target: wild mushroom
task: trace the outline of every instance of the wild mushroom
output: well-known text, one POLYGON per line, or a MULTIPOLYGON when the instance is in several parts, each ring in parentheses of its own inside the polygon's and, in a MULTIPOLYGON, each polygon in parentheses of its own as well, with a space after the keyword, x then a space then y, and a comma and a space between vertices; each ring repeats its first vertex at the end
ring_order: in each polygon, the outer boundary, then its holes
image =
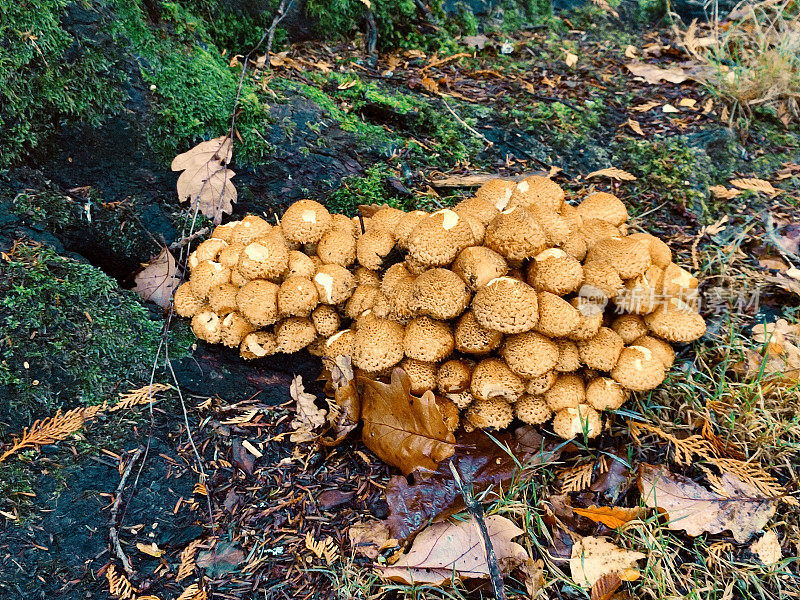
POLYGON ((653 389, 662 383, 666 374, 664 364, 647 347, 631 346, 623 349, 619 356, 617 363, 611 372, 612 378, 624 387, 633 391, 647 391, 653 389))
POLYGON ((484 429, 491 428, 500 430, 506 428, 512 421, 514 416, 512 406, 508 401, 501 397, 490 397, 492 398, 480 399, 476 398, 465 412, 465 419, 476 428, 484 429))
POLYGON ((558 360, 553 370, 560 373, 570 373, 578 370, 582 363, 579 349, 577 344, 573 341, 565 339, 558 339, 554 341, 558 348, 558 360))
POLYGON ((570 300, 570 304, 575 308, 580 316, 580 321, 577 327, 571 330, 567 337, 575 341, 580 341, 589 339, 595 336, 602 325, 604 305, 597 303, 591 299, 581 297, 577 297, 570 300))
POLYGON ((240 345, 240 356, 247 360, 252 360, 277 353, 277 345, 273 331, 260 330, 251 333, 245 336, 240 345))
POLYGON ((515 186, 509 203, 509 207, 518 206, 525 208, 530 207, 537 207, 543 210, 553 212, 559 211, 564 200, 565 194, 562 188, 550 179, 542 176, 533 175, 522 180, 515 186))
POLYGON ((550 388, 543 394, 550 409, 557 412, 564 408, 575 407, 585 402, 585 387, 583 379, 579 375, 571 374, 560 374, 550 388))
POLYGON ((230 281, 231 270, 220 263, 206 260, 199 263, 192 271, 189 280, 191 290, 195 297, 201 300, 205 300, 212 289, 230 281))
POLYGON ((195 296, 190 283, 186 282, 178 287, 173 298, 174 311, 179 315, 186 318, 192 317, 199 312, 206 306, 203 300, 195 296))
POLYGON ((512 181, 496 178, 488 181, 481 186, 476 192, 475 197, 492 205, 499 211, 504 210, 508 204, 516 187, 516 183, 512 181))
POLYGON ((346 329, 338 332, 328 338, 325 344, 325 350, 324 355, 333 358, 340 356, 345 356, 352 357, 354 353, 356 332, 351 329, 346 329))
POLYGON ((647 335, 648 329, 644 321, 641 316, 634 314, 629 314, 616 317, 612 322, 611 327, 622 339, 625 345, 629 345, 642 336, 647 335))
POLYGON ((672 297, 665 306, 660 306, 652 313, 645 316, 645 322, 652 333, 661 338, 673 342, 686 342, 693 341, 702 337, 706 330, 706 324, 702 317, 684 302, 672 297))
POLYGON ((235 269, 237 265, 241 254, 245 247, 245 244, 235 243, 233 244, 229 244, 220 250, 217 259, 218 262, 231 269, 235 269))
POLYGON ((210 290, 208 297, 209 304, 212 310, 221 316, 224 316, 236 310, 237 306, 236 299, 239 288, 231 283, 224 283, 210 290))
POLYGON ((222 344, 228 347, 235 348, 239 347, 243 339, 249 334, 254 331, 255 327, 251 324, 238 312, 229 312, 222 320, 220 336, 220 340, 222 344))
POLYGON ((668 245, 658 238, 648 233, 634 233, 627 236, 631 239, 642 241, 647 245, 651 256, 652 263, 660 268, 665 269, 672 261, 672 253, 668 245))
POLYGON ((317 254, 325 264, 335 264, 345 267, 351 266, 356 260, 356 241, 350 232, 339 229, 329 229, 322 237, 317 245, 317 254))
POLYGON ((478 363, 472 373, 470 389, 476 400, 487 400, 491 398, 502 398, 509 402, 515 402, 524 391, 525 385, 523 379, 516 375, 503 360, 495 358, 485 358, 478 363))
POLYGON ((204 261, 204 260, 217 261, 219 255, 222 250, 228 247, 229 244, 226 241, 212 237, 200 243, 192 254, 196 257, 198 263, 204 261))
POLYGON ((472 371, 475 365, 469 361, 461 359, 452 359, 441 364, 438 368, 436 376, 436 386, 439 391, 444 394, 460 393, 468 389, 470 385, 472 371))
POLYGON ((453 352, 454 340, 450 325, 446 322, 435 320, 425 316, 413 318, 406 327, 401 341, 406 356, 425 362, 440 362, 453 352))
POLYGON ((643 335, 632 342, 632 345, 646 348, 650 350, 655 357, 659 359, 667 371, 671 368, 675 359, 675 351, 669 343, 663 340, 647 335, 643 335))
POLYGON ((408 236, 407 243, 409 256, 423 265, 430 266, 445 266, 450 264, 462 249, 472 244, 473 240, 473 233, 466 221, 453 211, 448 209, 444 209, 433 213, 421 221, 408 236))
POLYGON ((247 215, 232 227, 229 237, 226 241, 230 244, 241 244, 245 246, 249 244, 253 241, 268 234, 273 228, 269 223, 260 217, 253 215, 247 215))
POLYGON ((351 319, 355 319, 365 311, 372 309, 378 296, 382 293, 379 288, 371 285, 357 285, 353 293, 347 301, 344 310, 344 314, 351 319))
POLYGON ((501 354, 512 371, 521 378, 530 379, 541 375, 553 369, 558 361, 559 354, 558 347, 552 340, 538 333, 533 331, 507 336, 501 350, 501 354))
POLYGON ((584 280, 584 271, 580 262, 567 254, 563 249, 551 248, 540 253, 529 263, 527 271, 527 282, 538 291, 545 291, 560 296, 573 292, 579 289, 584 280))
POLYGON ((599 219, 608 222, 617 228, 628 220, 628 212, 623 202, 616 196, 612 194, 604 192, 597 192, 588 195, 575 207, 584 220, 595 219, 599 219))
POLYGON ((484 198, 477 197, 468 198, 461 201, 453 207, 453 210, 462 217, 468 215, 480 221, 485 227, 499 212, 497 206, 484 198))
POLYGON ((385 259, 393 249, 395 245, 395 239, 393 235, 389 230, 377 227, 372 227, 359 237, 356 246, 356 254, 359 264, 369 269, 378 270, 382 268, 385 259))
POLYGON ((354 339, 353 365, 367 372, 377 372, 392 367, 401 361, 404 355, 403 344, 404 329, 402 325, 390 320, 371 317, 359 322, 354 339))
POLYGON ((549 292, 543 291, 538 293, 539 320, 534 330, 550 338, 566 337, 581 323, 580 313, 571 304, 562 298, 549 292))
POLYGON ((597 260, 605 261, 613 267, 622 279, 629 279, 644 273, 651 264, 651 259, 648 246, 642 241, 629 238, 615 237, 609 237, 599 241, 589 249, 586 259, 587 263, 597 260))
POLYGON ((313 281, 305 277, 295 276, 291 276, 286 278, 280 285, 277 298, 279 315, 282 317, 294 316, 301 317, 308 317, 316 307, 318 305, 319 297, 316 286, 313 281))
POLYGON ((384 205, 371 216, 369 223, 369 229, 382 229, 388 231, 394 238, 397 227, 406 214, 404 211, 384 205))
POLYGON ((532 425, 539 425, 548 421, 553 414, 542 395, 535 395, 525 394, 516 401, 513 406, 515 416, 524 423, 532 425))
POLYGON ((240 254, 237 269, 243 276, 249 279, 271 279, 276 280, 280 278, 288 268, 289 250, 281 240, 275 236, 261 238, 247 245, 240 254))
POLYGON ((264 280, 257 279, 248 282, 239 289, 236 300, 239 311, 249 322, 258 327, 262 327, 274 324, 278 318, 277 298, 279 286, 274 283, 264 280))
POLYGON ((446 429, 451 432, 455 432, 458 428, 460 423, 460 418, 459 407, 449 398, 436 397, 436 403, 444 422, 446 429))
POLYGON ((303 199, 291 204, 284 213, 281 222, 281 228, 284 236, 288 241, 302 244, 317 243, 332 226, 333 220, 327 209, 321 204, 312 200, 303 199))
POLYGON ((359 266, 354 271, 355 282, 359 285, 371 285, 379 288, 381 284, 381 276, 378 272, 359 266))
POLYGON ((581 361, 590 368, 600 371, 610 371, 616 363, 620 353, 624 347, 624 343, 621 337, 613 330, 607 327, 600 327, 596 335, 591 338, 577 342, 580 355, 581 361))
POLYGON ((547 239, 541 227, 532 214, 523 208, 519 207, 503 211, 489 223, 486 229, 485 245, 501 255, 509 261, 519 262, 535 256, 545 250, 547 246, 547 239))
POLYGON ((599 412, 584 403, 576 407, 570 407, 557 411, 553 420, 552 425, 554 433, 563 439, 571 439, 577 436, 583 436, 589 439, 596 437, 600 432, 602 428, 602 424, 599 412))
POLYGON ((533 329, 538 321, 538 301, 536 291, 528 285, 511 277, 503 276, 492 280, 478 290, 473 298, 471 306, 478 323, 483 327, 508 334, 521 333, 533 329))
POLYGON ((583 273, 583 286, 594 289, 593 294, 599 291, 607 298, 613 298, 619 294, 623 287, 623 281, 615 269, 610 263, 600 260, 591 261, 587 261, 582 267, 583 273))
POLYGON ((191 325, 192 329, 195 335, 200 339, 213 344, 219 343, 221 339, 222 325, 222 320, 219 315, 210 310, 204 310, 192 316, 191 325))
POLYGON ((318 306, 311 312, 311 318, 318 335, 324 337, 328 337, 334 335, 341 325, 341 320, 335 308, 330 305, 323 304, 318 306))
POLYGON ((436 378, 437 366, 435 362, 421 361, 406 357, 400 362, 400 366, 405 371, 409 378, 411 385, 411 392, 415 394, 419 394, 436 388, 436 378))
POLYGON ((449 320, 461 315, 470 302, 470 294, 463 280, 455 272, 442 268, 434 268, 426 271, 417 277, 411 285, 410 296, 407 307, 413 312, 441 320, 449 320))
POLYGON ((459 319, 455 327, 454 335, 455 341, 455 348, 460 352, 481 356, 489 353, 499 347, 502 340, 502 333, 495 330, 483 327, 477 320, 472 310, 467 310, 459 319))
POLYGON ((620 384, 612 379, 605 377, 597 377, 588 382, 585 390, 586 402, 595 409, 599 411, 615 410, 621 407, 624 403, 626 399, 626 391, 620 384))
POLYGON ((527 394, 534 395, 541 395, 549 389, 550 389, 555 382, 558 376, 558 374, 553 370, 534 378, 532 378, 526 381, 526 386, 525 390, 527 394))
POLYGON ((601 219, 584 219, 584 220, 578 231, 586 243, 587 250, 593 248, 596 244, 605 239, 611 237, 618 237, 620 233, 617 227, 608 222, 601 219))
POLYGON ((291 317, 280 320, 275 326, 274 330, 278 352, 288 354, 296 352, 312 343, 317 338, 317 333, 312 321, 308 318, 304 317, 291 317))
POLYGON ((493 279, 506 275, 508 271, 508 266, 504 258, 496 252, 483 246, 470 246, 461 251, 452 266, 452 271, 462 278, 472 293, 493 279))
POLYGON ((356 286, 354 276, 345 268, 339 265, 329 264, 325 264, 318 268, 313 280, 317 288, 320 300, 320 302, 326 304, 337 305, 347 300, 353 292, 356 286))

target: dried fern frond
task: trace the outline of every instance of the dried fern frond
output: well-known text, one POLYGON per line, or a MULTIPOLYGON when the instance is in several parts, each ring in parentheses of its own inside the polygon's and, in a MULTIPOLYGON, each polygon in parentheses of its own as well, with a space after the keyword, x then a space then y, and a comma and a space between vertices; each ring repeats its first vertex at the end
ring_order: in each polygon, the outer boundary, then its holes
POLYGON ((203 540, 198 539, 189 543, 182 551, 180 555, 180 565, 176 577, 176 581, 179 582, 189 577, 194 573, 196 565, 196 555, 203 540))
POLYGON ((207 600, 207 594, 204 590, 200 589, 197 584, 193 584, 189 586, 178 596, 177 600, 207 600))
POLYGON ((120 600, 133 600, 135 597, 134 589, 131 583, 124 574, 119 572, 114 565, 110 565, 106 572, 106 576, 109 586, 109 593, 120 600))
POLYGON ((595 463, 591 462, 565 469, 559 473, 558 477, 561 482, 561 491, 565 493, 574 492, 579 492, 588 489, 591 485, 595 463))
MULTIPOLYGON (((63 413, 59 409, 52 417, 35 421, 31 426, 24 429, 21 436, 14 439, 11 447, 0 456, 0 463, 13 454, 23 449, 49 444, 63 440, 79 430, 87 420, 87 408, 76 408, 63 413)), ((96 411, 90 415, 93 417, 96 411)))
POLYGON ((669 442, 674 446, 675 452, 675 462, 681 465, 688 465, 692 463, 695 456, 706 460, 710 460, 717 456, 717 451, 713 444, 702 436, 696 434, 682 439, 664 431, 656 426, 639 422, 630 421, 629 424, 631 435, 636 443, 642 445, 639 438, 640 432, 645 431, 651 433, 664 440, 669 442))
MULTIPOLYGON (((745 483, 749 484, 761 491, 765 496, 772 497, 780 497, 786 495, 786 491, 773 476, 768 473, 758 464, 730 458, 716 458, 709 461, 723 473, 728 472, 733 474, 745 483)), ((787 501, 792 502, 796 502, 795 498, 787 497, 787 501)))
POLYGON ((170 385, 158 383, 150 385, 146 385, 140 388, 132 390, 123 394, 119 394, 119 398, 117 402, 109 408, 109 412, 114 412, 119 410, 128 409, 138 405, 145 404, 155 400, 155 394, 172 388, 170 385))
POLYGON ((712 544, 708 547, 707 553, 707 564, 712 568, 720 563, 723 554, 729 552, 733 551, 734 547, 730 542, 724 542, 720 541, 712 544))
POLYGON ((724 440, 715 433, 709 420, 704 420, 701 432, 702 436, 712 445, 719 456, 725 456, 740 460, 747 459, 744 453, 732 440, 724 440))
POLYGON ((324 558, 327 564, 331 564, 335 560, 337 555, 333 540, 329 535, 323 540, 315 540, 312 533, 308 532, 305 538, 305 547, 310 551, 318 558, 324 558))

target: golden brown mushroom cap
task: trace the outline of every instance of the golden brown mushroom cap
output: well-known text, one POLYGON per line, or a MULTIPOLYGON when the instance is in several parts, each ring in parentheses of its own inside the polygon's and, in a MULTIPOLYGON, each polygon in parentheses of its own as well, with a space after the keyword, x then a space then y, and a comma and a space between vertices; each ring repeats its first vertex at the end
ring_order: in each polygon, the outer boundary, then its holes
POLYGON ((585 387, 583 379, 579 376, 574 374, 559 374, 556 380, 553 384, 544 394, 545 399, 550 409, 556 412, 564 408, 571 407, 575 407, 585 402, 585 387))
POLYGON ((515 416, 521 421, 527 424, 534 425, 542 424, 548 421, 553 414, 542 395, 535 395, 525 394, 516 401, 513 406, 515 416))
POLYGON ((632 342, 631 345, 643 347, 649 349, 653 354, 657 358, 662 362, 666 370, 670 369, 674 362, 675 356, 675 351, 669 343, 661 339, 647 335, 643 335, 632 342))
POLYGON ((245 244, 233 243, 220 250, 217 260, 222 264, 228 268, 235 269, 238 263, 241 253, 245 249, 245 244))
POLYGON ((556 212, 560 211, 565 195, 563 189, 557 184, 547 177, 532 175, 522 180, 515 186, 508 207, 519 206, 524 208, 535 207, 543 211, 556 212))
POLYGON ((377 372, 392 367, 401 361, 404 355, 403 344, 404 329, 402 325, 390 320, 373 317, 359 321, 354 340, 353 364, 364 371, 377 372))
POLYGON ((461 359, 453 359, 442 363, 438 368, 436 377, 437 383, 437 389, 443 394, 460 393, 469 388, 474 365, 469 361, 461 359))
POLYGON ((554 433, 563 439, 571 439, 577 436, 584 436, 589 439, 596 437, 600 433, 602 426, 601 419, 599 413, 591 407, 585 404, 575 407, 570 407, 562 409, 556 412, 552 425, 554 433))
POLYGON ((423 265, 434 266, 445 266, 450 264, 462 249, 472 244, 474 238, 472 230, 464 219, 452 210, 444 209, 433 213, 418 224, 408 236, 407 241, 409 256, 423 265))
POLYGON ((324 355, 333 358, 340 356, 353 356, 355 347, 355 340, 356 332, 351 329, 346 329, 340 331, 329 337, 326 341, 324 355))
POLYGON ((222 250, 228 247, 229 244, 226 241, 212 237, 200 243, 197 247, 193 254, 195 255, 198 263, 204 261, 204 260, 217 261, 219 255, 222 250))
POLYGON ((191 322, 192 329, 195 335, 200 339, 210 343, 219 343, 221 339, 222 325, 222 318, 211 310, 202 310, 193 316, 191 322))
MULTIPOLYGON (((408 307, 412 311, 422 315, 427 315, 440 320, 448 320, 453 319, 462 313, 470 303, 470 294, 464 281, 451 270, 440 268, 434 268, 426 271, 417 277, 413 282, 408 307)), ((392 295, 386 294, 391 299, 392 295)))
POLYGON ((502 212, 490 222, 486 229, 485 240, 485 245, 510 261, 521 261, 535 256, 545 250, 547 246, 547 239, 540 225, 531 213, 523 208, 517 207, 502 212))
POLYGON ((561 296, 578 290, 583 282, 584 277, 583 268, 580 262, 567 254, 563 249, 551 248, 540 253, 529 263, 527 271, 527 282, 538 291, 544 291, 561 296))
POLYGON ((277 297, 279 286, 271 282, 259 279, 247 282, 239 290, 237 294, 237 304, 240 313, 255 326, 260 327, 271 325, 277 321, 278 317, 277 297))
POLYGON ((652 333, 656 336, 672 342, 688 342, 701 338, 706 331, 706 324, 702 317, 683 302, 672 297, 666 305, 660 306, 652 313, 644 317, 645 322, 652 333))
POLYGON ((619 237, 620 233, 617 227, 606 221, 599 219, 585 219, 580 227, 579 231, 580 235, 584 238, 587 248, 590 249, 595 246, 598 242, 610 237, 619 237))
POLYGON ((400 366, 405 371, 409 378, 411 385, 411 392, 415 394, 420 394, 426 391, 435 389, 436 385, 436 363, 432 362, 421 361, 406 357, 400 362, 400 366))
POLYGON ((415 210, 408 213, 405 213, 394 230, 394 234, 397 240, 397 245, 403 249, 407 249, 408 238, 412 231, 428 216, 429 216, 427 212, 420 210, 415 210))
POLYGON ((454 206, 453 211, 462 216, 468 215, 480 221, 485 226, 500 212, 494 203, 490 202, 483 198, 477 197, 467 198, 461 201, 454 206))
POLYGON ((674 263, 670 263, 664 270, 661 282, 662 285, 661 290, 664 296, 677 298, 689 302, 696 299, 697 289, 699 284, 698 280, 687 271, 674 263))
POLYGON ((459 407, 450 399, 437 396, 435 400, 444 421, 446 429, 451 432, 455 432, 458 428, 460 421, 459 407))
POLYGON ((508 334, 521 333, 533 329, 538 321, 538 298, 535 290, 525 283, 510 277, 504 276, 492 280, 478 290, 473 299, 471 306, 477 320, 483 327, 508 334))
POLYGON ((517 184, 513 181, 496 178, 488 181, 482 185, 476 192, 475 197, 492 205, 499 211, 505 209, 509 202, 517 184))
POLYGON ((617 382, 612 379, 605 377, 598 377, 589 381, 586 386, 585 394, 587 403, 598 411, 615 410, 621 407, 624 403, 626 399, 626 393, 624 388, 617 382))
POLYGON ((238 222, 231 222, 217 226, 212 230, 211 237, 213 238, 220 239, 230 244, 231 240, 231 236, 234 229, 238 224, 238 222))
POLYGON ((351 232, 340 229, 329 229, 322 237, 317 245, 317 254, 324 264, 337 264, 344 267, 349 267, 356 261, 356 241, 351 232))
POLYGON ((318 336, 311 319, 303 317, 289 317, 278 322, 275 326, 274 330, 277 347, 277 351, 281 353, 290 354, 298 351, 312 343, 318 336))
POLYGON ((281 220, 281 228, 284 236, 288 241, 302 244, 319 242, 322 237, 332 226, 333 220, 327 209, 321 204, 312 200, 303 199, 294 203, 287 208, 281 220))
POLYGON ((317 332, 320 336, 327 337, 334 335, 339 328, 341 323, 340 318, 335 308, 330 305, 323 304, 318 306, 311 312, 311 318, 317 332))
POLYGON ((211 309, 221 316, 227 315, 237 309, 236 299, 239 288, 231 283, 225 283, 210 290, 208 298, 211 309))
POLYGON ((417 276, 421 274, 429 268, 431 267, 414 259, 410 256, 407 256, 404 264, 409 273, 413 276, 417 276))
POLYGON ((221 332, 221 341, 225 346, 233 348, 239 347, 243 339, 255 329, 239 312, 231 312, 224 317, 222 321, 221 332))
POLYGON ((587 261, 583 266, 583 276, 584 274, 583 286, 588 286, 594 288, 603 294, 608 298, 614 298, 623 289, 623 282, 618 273, 610 263, 600 260, 596 260, 591 262, 587 261))
POLYGON ((620 353, 624 347, 624 343, 621 337, 614 331, 607 327, 600 327, 596 335, 591 338, 578 342, 579 351, 582 362, 592 369, 603 371, 610 371, 616 363, 620 353))
POLYGON ((355 288, 355 277, 346 269, 338 265, 330 264, 324 264, 318 268, 313 280, 316 285, 321 303, 336 305, 340 304, 349 298, 355 288))
POLYGON ((250 279, 242 276, 236 268, 231 269, 231 276, 230 280, 232 284, 239 288, 240 288, 250 281, 250 279))
POLYGON ((380 282, 380 290, 387 296, 394 294, 396 290, 396 287, 402 280, 415 277, 408 271, 404 262, 400 262, 392 265, 386 269, 380 282))
POLYGON ((451 400, 455 404, 457 408, 462 409, 462 410, 468 407, 474 400, 474 398, 469 390, 464 391, 459 393, 451 393, 446 395, 447 398, 451 400))
POLYGON ((585 260, 584 259, 588 250, 588 247, 585 239, 581 233, 577 232, 578 233, 572 233, 568 239, 561 245, 561 249, 570 256, 579 261, 585 260))
POLYGON ((273 228, 267 221, 255 215, 246 215, 242 220, 234 224, 227 240, 229 244, 241 244, 246 246, 253 241, 270 233, 273 228))
POLYGON ((392 295, 383 294, 375 299, 378 306, 382 297, 386 298, 389 314, 392 319, 405 324, 416 314, 416 310, 412 306, 413 292, 415 288, 415 278, 409 277, 400 280, 395 286, 392 295))
POLYGON ((396 229, 406 213, 399 209, 387 206, 383 206, 372 215, 369 221, 369 229, 382 229, 386 230, 395 236, 396 229))
POLYGON ((645 391, 653 389, 662 383, 666 374, 665 368, 660 359, 651 352, 647 347, 631 346, 622 350, 616 365, 611 372, 612 378, 626 388, 635 391, 645 391))
POLYGON ((355 319, 364 312, 373 308, 376 299, 381 293, 378 287, 368 285, 357 285, 353 293, 347 301, 344 310, 344 314, 351 319, 355 319))
POLYGON ((610 264, 616 271, 622 279, 629 279, 644 273, 651 264, 651 259, 648 246, 640 240, 618 237, 610 237, 599 241, 588 250, 586 262, 601 260, 610 264))
POLYGON ((332 219, 331 229, 333 229, 350 234, 355 239, 360 232, 360 228, 357 228, 357 222, 344 214, 337 214, 335 213, 331 215, 332 219))
POLYGON ((635 233, 628 235, 629 238, 642 241, 646 243, 649 249, 653 264, 665 270, 672 261, 672 253, 668 245, 655 236, 648 233, 635 233))
POLYGON ((288 267, 289 251, 286 245, 276 236, 265 236, 247 245, 240 254, 237 269, 243 276, 249 279, 278 279, 284 274, 288 267))
POLYGON ((379 288, 381 284, 381 275, 377 272, 360 266, 355 269, 354 275, 357 285, 371 285, 379 288))
POLYGON ((389 230, 378 227, 371 227, 365 233, 360 236, 356 244, 356 254, 359 264, 369 269, 378 270, 383 267, 383 262, 387 255, 391 252, 395 245, 395 240, 393 234, 389 230))
POLYGON ((557 345, 559 353, 558 360, 553 370, 557 372, 569 373, 578 370, 581 365, 580 353, 577 344, 573 341, 565 339, 557 339, 553 342, 557 345))
POLYGON ((559 375, 554 371, 550 371, 540 376, 530 379, 526 381, 526 393, 532 395, 542 395, 546 391, 551 388, 559 375))
POLYGON ((577 309, 581 319, 579 325, 571 331, 568 337, 573 340, 578 341, 589 339, 595 336, 602 325, 603 319, 603 312, 604 306, 586 298, 577 297, 570 300, 570 304, 577 309))
POLYGON ((485 399, 475 399, 470 405, 465 414, 465 417, 474 427, 483 429, 487 428, 502 429, 508 427, 513 420, 513 410, 511 405, 508 401, 501 397, 493 397, 485 399))
POLYGON ((459 319, 456 325, 454 334, 455 340, 455 348, 460 352, 478 355, 488 354, 499 346, 502 340, 502 334, 497 331, 483 327, 477 320, 472 310, 467 310, 459 319))
POLYGON ((570 237, 573 231, 568 220, 556 212, 543 211, 530 208, 530 210, 544 232, 548 245, 556 246, 560 246, 566 242, 570 237))
POLYGON ((612 194, 604 192, 597 192, 588 195, 576 206, 577 210, 585 220, 592 219, 600 219, 608 222, 617 228, 628 220, 628 212, 623 202, 616 196, 612 194))
POLYGON ((519 377, 527 379, 537 377, 553 369, 557 362, 559 355, 558 346, 550 339, 538 333, 533 331, 507 336, 502 348, 501 353, 509 368, 519 377))
POLYGON ((273 331, 260 330, 251 333, 245 336, 240 345, 240 356, 247 360, 252 360, 277 353, 277 345, 273 331))
POLYGON ((443 360, 452 353, 454 345, 453 335, 449 323, 435 320, 422 315, 411 320, 405 330, 402 342, 406 357, 428 362, 437 362, 443 360))
POLYGON ((452 266, 452 270, 465 281, 469 289, 473 292, 493 279, 506 275, 508 271, 508 266, 504 258, 499 254, 490 249, 483 246, 470 246, 461 251, 452 266))
POLYGON ((316 266, 313 260, 308 256, 302 252, 295 250, 291 250, 288 255, 288 268, 284 275, 285 277, 296 276, 306 277, 312 279, 316 271, 316 266))
POLYGON ((568 302, 562 298, 549 292, 538 292, 539 319, 535 330, 544 335, 551 338, 563 337, 569 334, 580 325, 581 317, 577 310, 568 302))
POLYGON ((230 281, 231 270, 220 263, 211 261, 201 261, 192 271, 189 280, 192 292, 197 299, 204 300, 207 298, 210 291, 214 288, 230 281))
POLYGON ((316 286, 313 281, 305 277, 296 276, 287 277, 280 285, 278 295, 278 307, 279 315, 283 317, 291 316, 308 317, 317 305, 319 298, 316 286))
POLYGON ((496 358, 485 358, 478 363, 473 371, 470 386, 470 390, 475 398, 479 400, 487 400, 491 398, 500 397, 509 402, 515 401, 523 394, 525 387, 525 382, 511 370, 504 360, 496 358))
POLYGON ((612 322, 611 327, 622 339, 626 345, 633 343, 636 339, 647 334, 648 330, 646 325, 641 316, 633 314, 617 316, 612 322))
POLYGON ((175 293, 173 300, 174 308, 176 313, 181 316, 187 318, 191 317, 202 310, 205 306, 203 301, 195 296, 189 282, 185 282, 178 287, 175 293))

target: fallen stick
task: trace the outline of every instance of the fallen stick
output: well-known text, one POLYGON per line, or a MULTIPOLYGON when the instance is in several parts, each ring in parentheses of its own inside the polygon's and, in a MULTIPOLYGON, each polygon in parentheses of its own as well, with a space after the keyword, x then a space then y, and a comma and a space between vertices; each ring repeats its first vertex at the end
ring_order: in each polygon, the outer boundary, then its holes
POLYGON ((133 454, 128 464, 125 468, 121 476, 120 482, 115 493, 115 499, 111 509, 109 536, 110 542, 115 554, 122 564, 124 570, 129 577, 133 575, 133 569, 131 564, 120 544, 118 534, 118 525, 119 511, 122 504, 123 493, 125 485, 132 471, 132 468, 143 452, 143 448, 138 448, 133 454))

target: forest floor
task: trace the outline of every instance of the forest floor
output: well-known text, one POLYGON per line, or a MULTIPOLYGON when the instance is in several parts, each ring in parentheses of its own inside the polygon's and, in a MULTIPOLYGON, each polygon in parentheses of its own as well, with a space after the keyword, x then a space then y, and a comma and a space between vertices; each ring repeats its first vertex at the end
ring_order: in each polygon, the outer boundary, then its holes
MULTIPOLYGON (((794 598, 799 585, 800 509, 795 498, 800 457, 797 374, 800 363, 800 129, 763 114, 740 129, 728 128, 726 103, 694 80, 648 82, 625 67, 633 61, 690 71, 689 59, 666 28, 633 33, 613 19, 587 11, 555 18, 558 26, 476 37, 450 55, 405 50, 383 55, 371 66, 357 44, 298 43, 247 74, 272 108, 272 127, 260 133, 277 159, 240 170, 234 218, 250 211, 276 215, 291 201, 309 194, 338 211, 352 212, 358 204, 387 202, 404 208, 450 205, 474 189, 470 176, 550 173, 574 201, 593 189, 615 192, 629 205, 632 227, 667 239, 677 262, 699 277, 708 332, 703 339, 679 349, 677 362, 661 388, 634 396, 596 443, 559 449, 531 475, 493 492, 485 511, 509 517, 525 529, 524 547, 544 566, 541 580, 517 570, 505 581, 509 598, 527 598, 538 585, 546 598, 587 598, 587 592, 571 580, 567 563, 576 536, 613 536, 617 545, 647 554, 638 579, 622 587, 631 598, 794 598), (766 560, 753 544, 763 533, 739 542, 726 532, 688 536, 651 514, 618 531, 572 511, 596 505, 637 508, 636 471, 642 463, 660 464, 709 485, 708 456, 680 454, 686 438, 716 445, 720 456, 744 458, 766 488, 787 491, 765 528, 776 534, 783 558, 766 560), (756 326, 786 320, 766 351, 756 326), (587 175, 610 166, 636 177, 630 182, 587 175), (770 182, 769 194, 730 183, 744 178, 770 182), (651 430, 632 432, 628 420, 649 424, 651 430)), ((389 516, 397 497, 387 498, 387 485, 396 473, 356 440, 332 448, 289 441, 294 405, 288 386, 296 375, 321 397, 320 363, 306 353, 244 364, 235 351, 192 341, 180 323, 172 333, 174 378, 159 364, 155 381, 172 385, 151 405, 101 415, 68 440, 19 453, 0 465, 0 595, 4 598, 106 598, 109 593, 108 570, 124 571, 109 547, 109 521, 114 500, 122 493, 119 540, 130 561, 135 597, 176 598, 194 583, 209 591, 209 598, 338 598, 403 597, 411 588, 381 580, 347 535, 350 525, 389 516)), ((155 159, 132 159, 113 147, 123 132, 112 127, 93 135, 87 148, 70 145, 84 133, 64 132, 60 149, 35 167, 12 169, 5 182, 14 199, 0 211, 1 289, 11 297, 42 264, 44 276, 67 286, 72 268, 97 267, 102 304, 73 312, 88 318, 123 302, 136 267, 181 236, 182 208, 173 200, 175 175, 155 159), (90 204, 95 216, 90 227, 80 212, 90 204), (51 244, 62 257, 48 254, 40 244, 51 244)), ((66 394, 47 404, 36 389, 92 387, 105 399, 146 385, 165 316, 150 306, 136 368, 113 382, 76 379, 53 367, 50 382, 33 367, 13 381, 15 397, 32 399, 1 411, 0 440, 5 442, 34 420, 78 404, 66 394)), ((443 589, 420 586, 414 598, 487 597, 492 589, 483 579, 443 589)), ((545 445, 556 446, 553 434, 543 431, 545 445)))

